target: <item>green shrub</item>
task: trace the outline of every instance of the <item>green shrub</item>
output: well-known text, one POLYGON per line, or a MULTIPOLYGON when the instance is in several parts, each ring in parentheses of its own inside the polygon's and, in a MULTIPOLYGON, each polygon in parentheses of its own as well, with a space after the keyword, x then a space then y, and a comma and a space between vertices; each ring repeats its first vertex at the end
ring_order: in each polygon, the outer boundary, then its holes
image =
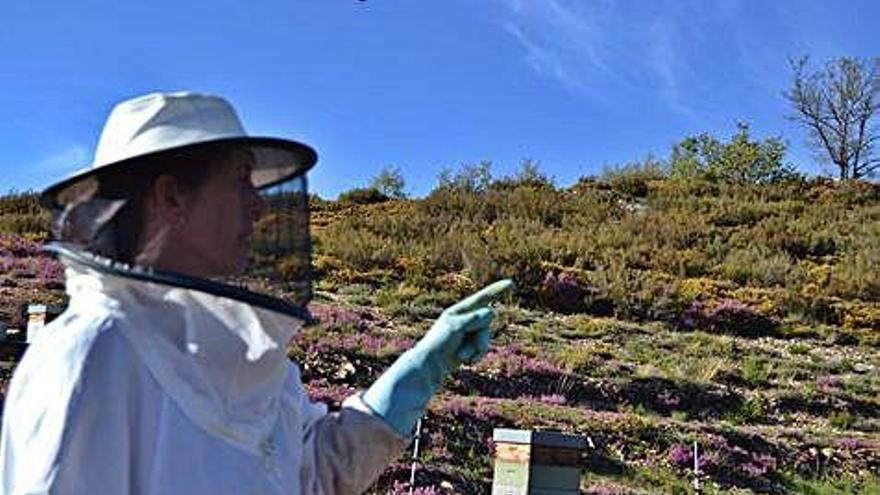
POLYGON ((727 419, 735 424, 753 424, 760 423, 765 420, 766 414, 766 408, 765 401, 758 396, 748 398, 742 402, 738 408, 729 413, 727 419))
POLYGON ((788 476, 784 477, 784 485, 793 493, 805 495, 873 495, 880 492, 880 479, 875 475, 871 475, 865 479, 859 479, 847 477, 843 478, 823 479, 808 479, 792 476, 788 476))
POLYGON ((754 284, 765 287, 783 286, 790 280, 794 280, 799 276, 795 265, 789 255, 783 252, 773 251, 761 246, 749 248, 737 249, 730 252, 717 270, 720 275, 741 285, 754 284))
POLYGON ((488 189, 492 181, 492 175, 491 171, 492 161, 485 160, 475 164, 464 164, 457 173, 449 168, 444 168, 438 176, 438 184, 434 191, 455 191, 469 193, 479 193, 488 189))
POLYGON ((370 188, 380 191, 384 195, 390 198, 401 199, 406 198, 405 187, 405 180, 399 167, 385 166, 377 176, 372 179, 370 188))
POLYGON ((788 349, 791 354, 796 355, 805 355, 809 353, 812 347, 808 344, 799 342, 791 345, 788 349))
POLYGON ((514 189, 524 187, 536 189, 544 189, 551 190, 555 187, 552 180, 540 170, 539 164, 535 161, 530 159, 525 159, 521 164, 520 169, 517 174, 509 177, 503 177, 492 181, 489 188, 497 190, 514 189))
MULTIPOLYGON (((545 278, 577 272, 583 304, 563 304, 567 309, 640 320, 656 318, 672 322, 695 300, 734 298, 781 322, 792 316, 802 327, 816 324, 843 325, 846 314, 834 309, 841 299, 880 300, 880 273, 872 267, 880 265, 880 205, 860 204, 845 206, 843 198, 819 199, 839 186, 818 181, 793 181, 771 184, 732 184, 723 182, 650 180, 650 191, 635 211, 620 195, 641 192, 616 190, 604 182, 584 178, 568 189, 555 189, 535 167, 510 178, 492 181, 488 162, 452 174, 423 200, 395 201, 373 206, 346 202, 344 207, 320 204, 316 217, 316 259, 335 260, 331 271, 348 274, 339 281, 354 282, 350 275, 382 270, 395 281, 406 280, 425 289, 442 288, 441 277, 452 273, 476 285, 504 276, 517 280, 517 300, 530 307, 561 308, 545 289, 545 278), (687 280, 718 280, 718 284, 701 289, 687 280), (743 296, 733 284, 751 292, 743 296)), ((852 328, 870 328, 864 315, 850 312, 852 328)))
POLYGON ((830 427, 842 430, 846 430, 851 428, 855 422, 854 416, 849 411, 833 411, 828 418, 828 424, 830 427))
POLYGON ((37 213, 13 214, 0 214, 0 232, 7 233, 24 234, 28 233, 41 234, 47 234, 50 229, 50 221, 48 212, 41 212, 37 213))
POLYGON ((391 198, 375 187, 371 187, 359 188, 355 188, 344 192, 339 195, 338 201, 343 204, 353 204, 364 205, 380 203, 387 201, 391 198))
POLYGON ((769 383, 770 373, 770 363, 759 356, 751 354, 743 359, 741 371, 744 380, 754 387, 764 387, 769 383))
MULTIPOLYGON (((839 297, 863 299, 869 301, 880 302, 880 272, 877 268, 880 264, 880 247, 875 246, 874 248, 844 256, 833 265, 830 271, 828 282, 827 293, 839 297)), ((879 243, 880 239, 876 239, 879 243)))
POLYGON ((41 213, 42 209, 39 204, 39 195, 35 192, 19 192, 15 190, 11 190, 6 195, 0 195, 0 216, 7 215, 35 215, 41 213))
POLYGON ((797 175, 790 167, 782 162, 787 147, 781 138, 769 138, 759 142, 750 140, 750 127, 744 123, 738 123, 736 133, 725 143, 706 133, 686 138, 675 145, 670 159, 671 177, 677 180, 701 179, 739 184, 764 184, 797 179, 797 175))
POLYGON ((608 184, 614 192, 628 197, 639 198, 647 197, 650 191, 650 183, 665 179, 667 175, 666 164, 649 155, 644 161, 624 165, 620 167, 606 168, 602 174, 602 180, 608 184))

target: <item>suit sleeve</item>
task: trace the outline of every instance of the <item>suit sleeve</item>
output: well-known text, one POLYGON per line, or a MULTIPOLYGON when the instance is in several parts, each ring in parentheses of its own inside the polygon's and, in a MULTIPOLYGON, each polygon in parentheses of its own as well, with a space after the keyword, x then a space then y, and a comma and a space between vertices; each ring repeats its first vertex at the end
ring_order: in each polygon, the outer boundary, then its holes
POLYGON ((21 363, 11 386, 9 401, 5 409, 0 455, 2 466, 0 483, 3 493, 13 495, 82 495, 100 493, 126 494, 130 491, 128 427, 125 417, 123 378, 112 358, 120 343, 118 339, 104 338, 102 334, 89 343, 61 341, 60 345, 71 345, 64 353, 50 352, 35 346, 21 363))
POLYGON ((303 393, 302 411, 305 419, 303 427, 303 455, 300 477, 302 493, 321 495, 354 495, 362 493, 373 484, 388 465, 403 453, 407 440, 401 437, 382 420, 373 414, 357 395, 346 398, 340 411, 327 413, 324 405, 311 403, 303 393))

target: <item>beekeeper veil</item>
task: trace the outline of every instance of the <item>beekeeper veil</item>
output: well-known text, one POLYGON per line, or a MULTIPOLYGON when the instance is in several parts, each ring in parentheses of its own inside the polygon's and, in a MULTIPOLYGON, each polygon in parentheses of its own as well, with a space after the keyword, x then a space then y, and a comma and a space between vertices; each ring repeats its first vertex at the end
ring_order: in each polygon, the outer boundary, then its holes
POLYGON ((306 173, 316 162, 317 156, 313 149, 301 143, 284 139, 247 136, 231 104, 218 97, 189 93, 156 93, 120 103, 111 112, 100 139, 92 167, 50 187, 42 193, 41 202, 53 212, 54 250, 100 262, 103 268, 121 271, 135 277, 157 277, 166 283, 188 286, 209 287, 212 293, 228 291, 231 297, 269 303, 267 297, 280 295, 281 303, 302 309, 312 296, 311 245, 309 231, 309 203, 306 173), (234 278, 205 280, 137 265, 137 250, 150 245, 150 239, 143 238, 145 192, 157 177, 169 174, 185 187, 198 187, 212 174, 212 167, 230 159, 247 162, 251 183, 259 190, 262 206, 251 237, 250 263, 246 272, 234 278))

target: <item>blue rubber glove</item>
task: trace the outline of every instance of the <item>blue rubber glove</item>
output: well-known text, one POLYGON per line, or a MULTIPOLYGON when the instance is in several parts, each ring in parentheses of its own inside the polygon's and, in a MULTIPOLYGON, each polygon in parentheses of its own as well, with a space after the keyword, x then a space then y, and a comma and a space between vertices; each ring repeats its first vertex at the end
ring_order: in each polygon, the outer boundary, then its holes
POLYGON ((501 280, 490 285, 445 310, 422 339, 412 348, 399 357, 386 372, 382 374, 362 396, 362 401, 403 437, 409 437, 418 419, 423 415, 428 402, 441 385, 445 377, 462 363, 477 361, 488 352, 491 337, 489 326, 494 317, 494 311, 487 307, 488 303, 512 286, 511 280, 501 280))

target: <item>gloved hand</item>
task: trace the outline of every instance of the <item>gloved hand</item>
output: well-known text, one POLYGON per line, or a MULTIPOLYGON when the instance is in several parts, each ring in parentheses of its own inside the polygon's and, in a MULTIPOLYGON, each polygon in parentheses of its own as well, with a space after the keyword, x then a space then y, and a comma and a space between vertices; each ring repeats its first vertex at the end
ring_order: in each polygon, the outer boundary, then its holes
POLYGON ((490 285, 445 310, 422 339, 412 348, 399 357, 386 372, 382 374, 362 396, 362 401, 405 438, 410 436, 417 420, 422 416, 431 397, 440 387, 445 377, 463 362, 475 362, 488 352, 491 337, 489 326, 494 317, 494 311, 487 307, 488 303, 512 286, 511 280, 501 280, 490 285))

